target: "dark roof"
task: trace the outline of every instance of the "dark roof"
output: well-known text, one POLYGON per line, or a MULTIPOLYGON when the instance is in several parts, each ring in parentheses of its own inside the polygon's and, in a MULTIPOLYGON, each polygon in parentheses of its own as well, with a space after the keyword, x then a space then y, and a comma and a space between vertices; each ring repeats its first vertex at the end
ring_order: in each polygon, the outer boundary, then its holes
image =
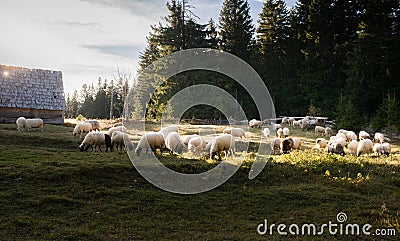
POLYGON ((0 107, 21 108, 48 110, 65 110, 65 100, 63 87, 62 72, 60 71, 45 70, 39 69, 30 69, 22 67, 16 67, 12 66, 0 65, 0 107))

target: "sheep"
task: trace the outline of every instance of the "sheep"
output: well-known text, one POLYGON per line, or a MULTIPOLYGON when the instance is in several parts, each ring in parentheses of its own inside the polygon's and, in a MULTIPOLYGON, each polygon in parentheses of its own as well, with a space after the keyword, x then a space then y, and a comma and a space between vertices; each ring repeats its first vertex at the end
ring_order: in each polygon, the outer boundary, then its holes
POLYGON ((210 158, 213 159, 215 155, 218 155, 220 161, 221 159, 222 161, 220 154, 224 150, 225 154, 226 159, 230 151, 233 156, 235 153, 235 141, 233 136, 229 134, 222 134, 222 135, 212 138, 208 144, 206 146, 206 151, 210 153, 210 158))
POLYGON ((136 155, 139 156, 143 149, 146 152, 150 149, 155 152, 157 150, 155 149, 160 149, 161 153, 165 148, 165 142, 164 138, 162 134, 158 132, 148 132, 143 135, 140 139, 136 149, 135 150, 136 155))
POLYGON ((344 148, 342 144, 337 142, 329 142, 328 147, 328 153, 337 154, 344 156, 345 154, 344 149, 342 148, 344 148))
POLYGON ((281 124, 272 124, 272 129, 275 131, 279 129, 279 128, 283 128, 281 124))
POLYGON ((280 149, 281 139, 279 138, 276 138, 272 139, 272 140, 270 144, 271 150, 271 154, 273 154, 280 153, 280 149))
POLYGON ((342 138, 346 140, 347 142, 347 136, 343 133, 337 133, 336 136, 338 138, 342 138))
POLYGON ((370 154, 373 150, 373 144, 371 140, 369 139, 363 139, 359 141, 357 149, 357 156, 359 156, 364 153, 370 154))
POLYGON ((184 142, 182 143, 186 146, 188 146, 188 145, 190 141, 190 139, 200 136, 196 134, 192 134, 194 135, 189 135, 184 137, 182 142, 184 142))
POLYGON ((323 136, 325 132, 325 128, 321 126, 315 126, 315 135, 318 136, 320 132, 322 135, 323 136))
POLYGON ((346 146, 347 146, 347 140, 344 134, 340 133, 339 133, 335 136, 330 137, 330 140, 328 144, 329 147, 329 143, 340 143, 343 148, 346 146))
POLYGON ((352 131, 348 131, 345 135, 348 142, 349 142, 353 140, 357 140, 357 135, 352 131))
POLYGON ((125 147, 125 140, 129 140, 129 135, 125 133, 118 131, 114 131, 111 138, 112 151, 115 143, 116 146, 116 150, 118 150, 118 146, 122 152, 123 147, 125 147))
POLYGON ((191 138, 188 144, 188 150, 194 152, 194 153, 198 153, 204 150, 205 150, 206 146, 206 142, 202 137, 199 136, 191 138))
POLYGON ((283 138, 280 144, 280 149, 282 154, 286 154, 290 152, 293 149, 294 143, 292 138, 285 138, 284 140, 283 138))
POLYGON ((276 133, 276 136, 280 138, 285 138, 283 131, 283 129, 281 128, 279 128, 276 133))
POLYGON ((381 133, 377 132, 379 133, 375 133, 374 138, 374 142, 376 142, 381 143, 381 144, 385 142, 389 142, 390 140, 390 139, 386 137, 381 133))
POLYGON ((358 141, 357 140, 354 140, 350 141, 350 142, 348 146, 349 146, 349 151, 350 155, 355 156, 356 156, 357 152, 358 145, 358 141))
POLYGON ((92 130, 96 130, 100 131, 100 125, 99 121, 95 120, 86 120, 83 122, 90 123, 92 126, 92 130))
POLYGON ((289 117, 288 120, 288 122, 289 126, 293 126, 293 124, 295 120, 293 117, 289 117))
POLYGON ((349 131, 347 130, 341 129, 337 132, 340 133, 345 134, 349 131))
POLYGON ((175 152, 179 154, 180 154, 184 151, 185 147, 185 146, 181 140, 179 134, 175 132, 170 132, 165 139, 165 144, 167 149, 169 149, 171 154, 172 154, 175 152))
POLYGON ((287 117, 283 117, 281 123, 283 126, 285 124, 289 124, 289 121, 287 117))
POLYGON ((178 126, 167 126, 169 127, 165 127, 160 130, 159 133, 161 133, 164 139, 166 139, 166 137, 167 137, 169 133, 174 132, 178 133, 179 131, 179 130, 178 126))
POLYGON ((383 143, 382 145, 384 150, 384 154, 387 156, 389 156, 391 152, 391 148, 390 144, 386 142, 387 143, 383 143))
POLYGON ((33 118, 35 119, 26 119, 26 123, 25 127, 29 133, 30 129, 35 128, 40 128, 43 133, 43 127, 44 123, 42 119, 38 118, 33 118))
POLYGON ((293 145, 292 149, 298 149, 298 151, 301 147, 301 139, 299 138, 291 138, 293 141, 293 145))
POLYGON ((327 145, 327 141, 323 138, 317 138, 315 143, 315 147, 318 149, 324 149, 327 145))
POLYGON ((293 127, 301 127, 301 121, 293 121, 293 127))
POLYGON ((77 124, 76 125, 73 131, 73 136, 75 137, 78 133, 80 136, 80 138, 82 138, 82 134, 84 133, 88 133, 92 131, 92 127, 93 128, 91 124, 87 122, 81 122, 77 124))
POLYGON ((246 137, 245 132, 242 128, 227 128, 222 132, 225 134, 230 134, 235 137, 245 138, 246 137))
POLYGON ((110 151, 112 151, 111 144, 111 139, 109 135, 96 131, 95 132, 91 132, 87 134, 79 147, 80 151, 86 151, 91 147, 94 152, 98 147, 101 152, 101 145, 106 144, 106 152, 110 147, 110 151))
POLYGON ((326 126, 324 135, 327 137, 329 137, 333 135, 333 131, 332 128, 328 127, 327 128, 326 126))
POLYGON ((108 135, 112 137, 114 132, 117 131, 125 133, 127 133, 127 128, 123 126, 119 126, 117 127, 111 127, 108 131, 108 135))
POLYGON ((365 139, 369 139, 370 137, 370 136, 367 132, 363 131, 360 131, 359 134, 359 139, 361 140, 365 139))
POLYGON ((264 128, 263 133, 266 138, 269 138, 270 134, 270 129, 268 128, 264 128))
POLYGON ((284 129, 283 127, 283 134, 285 138, 289 136, 290 132, 290 130, 289 129, 285 127, 284 129))
POLYGON ((263 123, 264 122, 257 120, 253 119, 249 121, 249 127, 253 128, 258 127, 256 128, 261 128, 263 123))
POLYGON ((382 155, 384 154, 384 150, 383 145, 379 143, 375 143, 373 146, 373 151, 375 155, 382 155))
POLYGON ((17 130, 20 131, 21 131, 25 129, 26 125, 26 119, 24 117, 20 117, 16 120, 17 130))
POLYGON ((118 122, 114 124, 113 123, 113 127, 123 126, 123 122, 118 122))

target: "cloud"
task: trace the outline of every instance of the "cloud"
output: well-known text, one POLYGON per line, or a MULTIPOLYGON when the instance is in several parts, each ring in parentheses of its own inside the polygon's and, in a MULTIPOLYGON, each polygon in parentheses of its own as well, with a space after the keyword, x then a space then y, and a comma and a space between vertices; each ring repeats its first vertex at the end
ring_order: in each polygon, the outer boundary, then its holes
POLYGON ((127 45, 82 45, 82 47, 102 52, 103 53, 120 57, 123 57, 131 59, 137 57, 137 53, 138 53, 143 50, 143 46, 127 45))

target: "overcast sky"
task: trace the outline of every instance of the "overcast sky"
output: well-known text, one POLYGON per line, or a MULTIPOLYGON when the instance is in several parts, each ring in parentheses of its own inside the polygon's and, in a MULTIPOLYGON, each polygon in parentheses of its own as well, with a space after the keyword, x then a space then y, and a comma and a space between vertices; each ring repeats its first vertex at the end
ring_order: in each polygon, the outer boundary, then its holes
MULTIPOLYGON (((129 69, 136 75, 139 52, 143 51, 146 45, 146 37, 150 30, 150 26, 160 22, 168 13, 165 5, 168 0, 27 0, 2 0, 0 10, 0 64, 55 70, 61 70, 63 74, 65 94, 71 93, 75 90, 80 90, 83 83, 97 82, 98 76, 111 80, 117 68, 129 69)), ((193 0, 189 3, 197 8, 192 11, 200 17, 199 23, 206 23, 211 17, 217 22, 223 0, 193 0)), ((253 21, 257 19, 262 7, 262 0, 249 0, 252 13, 253 21)), ((286 0, 288 6, 293 6, 296 0, 286 0)))

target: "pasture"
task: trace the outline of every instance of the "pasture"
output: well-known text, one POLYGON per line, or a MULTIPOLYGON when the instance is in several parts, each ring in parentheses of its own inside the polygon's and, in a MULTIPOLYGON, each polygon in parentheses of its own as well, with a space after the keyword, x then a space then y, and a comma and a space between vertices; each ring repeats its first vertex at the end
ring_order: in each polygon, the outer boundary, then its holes
MULTIPOLYGON (((400 233, 400 143, 391 142, 393 155, 389 157, 362 156, 358 157, 333 155, 311 149, 316 138, 313 132, 293 130, 291 135, 301 137, 304 144, 303 150, 284 155, 272 155, 260 175, 250 181, 248 175, 255 154, 242 152, 237 155, 245 155, 246 159, 237 173, 223 185, 211 191, 195 195, 177 195, 160 190, 149 183, 135 170, 126 152, 79 152, 78 146, 82 140, 72 137, 73 127, 45 125, 44 131, 17 132, 14 124, 0 124, 0 240, 263 240, 278 240, 283 239, 275 229, 272 235, 259 236, 256 227, 266 219, 272 224, 299 224, 312 223, 319 225, 332 221, 337 223, 336 215, 342 211, 348 215, 348 223, 371 224, 373 230, 391 228, 396 230, 397 236, 378 237, 384 240, 397 240, 400 233)), ((179 157, 165 153, 158 156, 168 168, 185 173, 199 173, 211 169, 217 162, 186 155, 179 157)), ((332 236, 326 231, 323 236, 288 235, 295 240, 377 240, 377 236, 332 236)), ((183 125, 180 129, 180 135, 194 134, 200 126, 183 125)), ((260 140, 261 129, 251 129, 250 141, 255 142, 260 140)), ((142 133, 131 132, 131 139, 136 143, 142 133)), ((209 126, 210 130, 214 128, 221 133, 225 126, 209 126)), ((157 126, 149 125, 150 129, 157 130, 157 126)))

